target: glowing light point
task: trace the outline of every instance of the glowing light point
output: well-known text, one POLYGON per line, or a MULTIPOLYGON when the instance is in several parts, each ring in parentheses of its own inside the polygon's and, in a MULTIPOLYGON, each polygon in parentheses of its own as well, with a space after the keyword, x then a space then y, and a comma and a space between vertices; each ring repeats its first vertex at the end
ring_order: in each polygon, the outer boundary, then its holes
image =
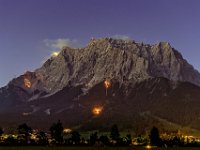
POLYGON ((108 88, 112 87, 111 86, 111 81, 107 79, 104 81, 104 85, 106 90, 106 97, 107 95, 107 94, 108 90, 107 92, 108 88))
POLYGON ((111 81, 107 79, 104 81, 104 85, 106 89, 110 88, 111 84, 111 81))
POLYGON ((147 149, 151 149, 153 147, 150 145, 146 145, 145 148, 147 149))
POLYGON ((68 133, 72 132, 72 130, 68 128, 64 128, 63 131, 64 133, 68 133))
POLYGON ((59 52, 52 52, 51 56, 53 57, 57 57, 59 54, 59 52))
POLYGON ((29 79, 25 78, 24 81, 24 86, 27 88, 31 88, 32 85, 29 79))
POLYGON ((100 115, 102 113, 103 107, 95 107, 92 109, 92 113, 95 115, 100 115))

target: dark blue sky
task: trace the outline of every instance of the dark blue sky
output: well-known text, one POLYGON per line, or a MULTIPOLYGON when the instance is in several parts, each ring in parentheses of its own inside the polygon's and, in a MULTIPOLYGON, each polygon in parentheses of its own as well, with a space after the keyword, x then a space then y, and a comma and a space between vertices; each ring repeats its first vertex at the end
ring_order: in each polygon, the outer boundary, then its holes
POLYGON ((183 55, 196 69, 200 70, 200 64, 199 60, 200 52, 199 50, 200 46, 200 0, 0 0, 0 82, 0 86, 4 85, 15 76, 22 74, 27 70, 33 70, 41 66, 42 62, 50 55, 52 51, 56 50, 64 44, 75 46, 85 45, 91 37, 111 37, 116 35, 127 36, 139 42, 142 41, 146 43, 155 43, 159 41, 166 41, 170 42, 172 46, 179 50, 183 55))

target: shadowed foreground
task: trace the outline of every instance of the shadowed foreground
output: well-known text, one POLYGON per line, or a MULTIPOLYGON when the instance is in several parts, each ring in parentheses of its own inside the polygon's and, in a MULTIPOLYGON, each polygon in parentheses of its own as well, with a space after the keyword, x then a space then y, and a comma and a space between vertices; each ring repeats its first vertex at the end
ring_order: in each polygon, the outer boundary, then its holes
MULTIPOLYGON (((144 147, 29 147, 23 146, 25 147, 0 147, 0 150, 35 150, 33 149, 42 150, 146 150, 146 148, 144 147)), ((177 148, 153 148, 151 149, 158 150, 166 149, 173 150, 196 150, 199 148, 184 147, 186 148, 181 147, 177 148)))

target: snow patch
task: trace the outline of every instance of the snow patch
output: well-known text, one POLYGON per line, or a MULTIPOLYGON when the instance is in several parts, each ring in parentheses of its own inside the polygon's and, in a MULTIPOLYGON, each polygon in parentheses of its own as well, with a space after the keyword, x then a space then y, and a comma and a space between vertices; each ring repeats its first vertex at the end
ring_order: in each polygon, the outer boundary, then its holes
POLYGON ((48 115, 52 114, 51 113, 49 108, 44 111, 47 115, 48 115))

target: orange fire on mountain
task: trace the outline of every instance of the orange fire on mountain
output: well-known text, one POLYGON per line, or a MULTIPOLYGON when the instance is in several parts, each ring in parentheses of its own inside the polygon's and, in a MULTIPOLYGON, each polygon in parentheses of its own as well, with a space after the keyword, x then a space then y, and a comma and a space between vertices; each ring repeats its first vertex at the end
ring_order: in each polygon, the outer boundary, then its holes
POLYGON ((32 85, 29 79, 25 78, 24 79, 24 86, 27 88, 31 88, 32 85))
POLYGON ((97 106, 92 109, 92 113, 95 115, 100 115, 102 113, 103 109, 103 107, 97 106))
POLYGON ((104 85, 106 89, 110 88, 111 84, 111 81, 107 79, 104 81, 104 85))

